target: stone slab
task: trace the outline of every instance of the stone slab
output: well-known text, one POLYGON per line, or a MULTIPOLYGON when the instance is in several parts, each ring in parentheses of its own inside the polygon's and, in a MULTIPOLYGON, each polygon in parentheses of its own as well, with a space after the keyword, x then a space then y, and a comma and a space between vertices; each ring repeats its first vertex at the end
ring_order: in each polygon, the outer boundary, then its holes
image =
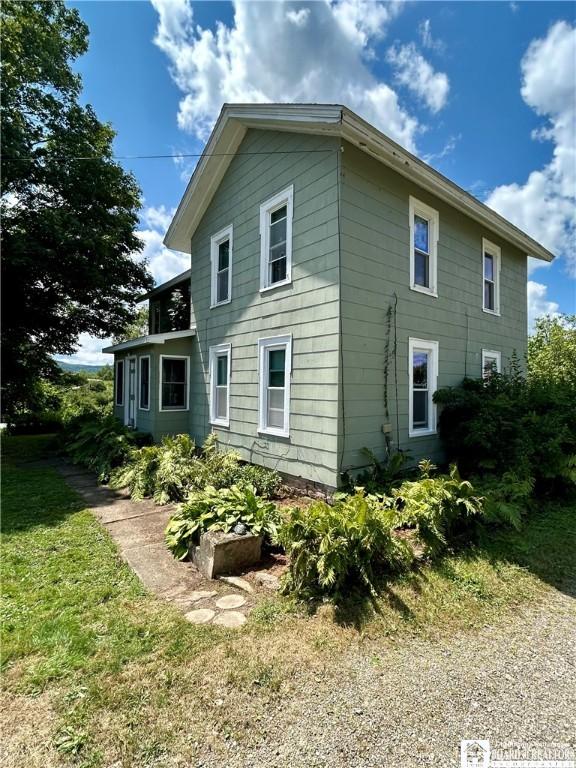
POLYGON ((261 558, 262 537, 250 534, 240 536, 232 533, 214 532, 208 532, 201 535, 200 544, 192 549, 192 559, 202 574, 207 578, 212 579, 221 574, 232 574, 240 572, 248 566, 256 564, 261 558))
POLYGON ((192 623, 199 624, 204 624, 210 622, 214 617, 216 612, 214 610, 206 608, 202 608, 200 609, 196 609, 185 614, 185 618, 192 623))
POLYGON ((253 587, 244 579, 240 577, 236 576, 223 576, 221 575, 216 578, 221 581, 236 587, 250 594, 254 593, 253 587))
POLYGON ((164 542, 164 532, 171 512, 157 507, 154 512, 144 515, 111 521, 107 525, 110 531, 123 550, 146 544, 164 542))
POLYGON ((216 616, 213 620, 213 624, 229 628, 238 628, 246 623, 246 617, 243 613, 235 611, 226 611, 216 616))
POLYGON ((246 603, 246 598, 240 595, 231 594, 229 595, 225 595, 218 599, 215 604, 218 609, 223 610, 227 610, 234 609, 238 608, 242 606, 246 603))

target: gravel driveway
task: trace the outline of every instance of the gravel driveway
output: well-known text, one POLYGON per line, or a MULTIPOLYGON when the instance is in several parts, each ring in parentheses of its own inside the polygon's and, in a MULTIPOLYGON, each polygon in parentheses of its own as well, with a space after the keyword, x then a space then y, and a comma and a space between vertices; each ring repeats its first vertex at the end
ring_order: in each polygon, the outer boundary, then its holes
POLYGON ((522 609, 498 625, 482 627, 442 642, 411 641, 395 648, 373 646, 340 658, 329 675, 316 678, 306 671, 293 680, 291 693, 266 712, 257 730, 266 736, 251 744, 231 745, 226 758, 206 754, 197 765, 232 768, 311 768, 315 766, 357 768, 418 768, 425 766, 448 768, 460 765, 459 750, 461 739, 488 738, 494 747, 510 741, 528 743, 567 743, 576 749, 576 599, 568 594, 551 590, 543 604, 522 609))

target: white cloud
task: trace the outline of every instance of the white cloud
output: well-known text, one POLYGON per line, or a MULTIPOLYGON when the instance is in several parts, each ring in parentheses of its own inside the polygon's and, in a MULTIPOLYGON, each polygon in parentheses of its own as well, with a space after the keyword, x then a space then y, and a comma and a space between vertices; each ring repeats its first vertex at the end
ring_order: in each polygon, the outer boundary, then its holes
MULTIPOLYGON (((157 207, 148 206, 141 212, 140 217, 143 227, 137 232, 137 236, 143 241, 143 251, 133 257, 139 261, 146 260, 157 286, 189 268, 190 264, 190 256, 166 248, 162 241, 174 213, 163 206, 157 207)), ((82 333, 79 338, 77 351, 72 356, 57 356, 57 359, 73 363, 96 365, 102 365, 110 363, 112 359, 112 355, 102 355, 101 349, 111 344, 111 339, 101 339, 82 333)))
POLYGON ((443 41, 433 37, 431 29, 431 23, 430 19, 425 19, 419 25, 418 30, 421 40, 422 46, 441 54, 445 52, 445 45, 443 41))
MULTIPOLYGON (((576 110, 576 28, 562 20, 553 25, 545 38, 532 41, 522 61, 522 98, 537 114, 546 118, 548 122, 531 135, 536 140, 551 140, 554 145, 552 159, 544 168, 532 171, 525 182, 502 185, 493 190, 486 201, 488 205, 519 226, 552 251, 565 259, 568 273, 576 278, 576 137, 575 132, 576 110)), ((538 262, 530 265, 532 269, 544 263, 538 262)))
POLYGON ((348 0, 315 2, 305 6, 284 2, 265 3, 234 0, 234 22, 229 26, 219 21, 214 30, 204 28, 194 23, 192 6, 189 0, 151 0, 159 15, 155 42, 168 58, 172 77, 184 95, 179 106, 178 127, 205 141, 224 102, 344 102, 410 150, 414 150, 418 121, 401 107, 396 92, 370 72, 367 62, 374 54, 371 44, 384 36, 391 21, 401 11, 401 3, 380 3, 363 0, 348 0))
POLYGON ((528 281, 527 286, 528 314, 528 328, 530 333, 533 329, 536 318, 545 315, 558 316, 559 312, 559 303, 547 299, 547 286, 538 282, 528 281))
POLYGON ((393 46, 388 50, 387 59, 395 69, 395 81, 414 92, 427 106, 435 114, 446 105, 449 91, 449 80, 447 74, 440 72, 435 72, 432 66, 418 51, 414 42, 400 46, 393 46))

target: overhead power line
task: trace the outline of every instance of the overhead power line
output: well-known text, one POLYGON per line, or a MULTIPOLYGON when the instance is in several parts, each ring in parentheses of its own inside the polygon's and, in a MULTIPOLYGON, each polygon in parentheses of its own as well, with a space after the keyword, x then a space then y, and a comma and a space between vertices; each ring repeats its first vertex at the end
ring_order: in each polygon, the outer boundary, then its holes
MULTIPOLYGON (((266 155, 304 154, 337 152, 338 149, 331 148, 321 149, 283 150, 244 152, 212 153, 187 153, 165 154, 109 156, 54 156, 46 155, 44 157, 59 161, 85 161, 104 160, 108 159, 113 160, 160 159, 170 159, 212 157, 266 155)), ((0 161, 29 161, 41 159, 44 156, 16 157, 8 157, 0 156, 0 161)))

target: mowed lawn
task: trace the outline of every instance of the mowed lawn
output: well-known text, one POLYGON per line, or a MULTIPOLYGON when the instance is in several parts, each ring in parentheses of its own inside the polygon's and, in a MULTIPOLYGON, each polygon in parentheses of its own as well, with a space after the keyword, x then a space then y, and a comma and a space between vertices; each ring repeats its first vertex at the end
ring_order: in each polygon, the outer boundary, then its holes
POLYGON ((281 596, 261 601, 241 631, 189 625, 178 611, 148 595, 130 569, 121 561, 112 540, 53 467, 38 466, 38 460, 54 452, 53 437, 3 437, 2 512, 2 655, 4 768, 63 765, 128 767, 194 765, 210 744, 213 756, 225 755, 229 740, 241 744, 258 738, 262 711, 284 697, 298 697, 298 687, 292 684, 295 671, 318 675, 327 666, 336 666, 349 649, 382 656, 391 643, 411 643, 413 637, 430 642, 449 633, 475 632, 482 623, 502 621, 520 603, 545 599, 548 589, 561 586, 576 569, 576 502, 549 503, 529 519, 522 533, 496 533, 489 541, 388 584, 376 602, 352 594, 343 604, 302 607, 281 596), (231 706, 221 707, 224 697, 231 706))

